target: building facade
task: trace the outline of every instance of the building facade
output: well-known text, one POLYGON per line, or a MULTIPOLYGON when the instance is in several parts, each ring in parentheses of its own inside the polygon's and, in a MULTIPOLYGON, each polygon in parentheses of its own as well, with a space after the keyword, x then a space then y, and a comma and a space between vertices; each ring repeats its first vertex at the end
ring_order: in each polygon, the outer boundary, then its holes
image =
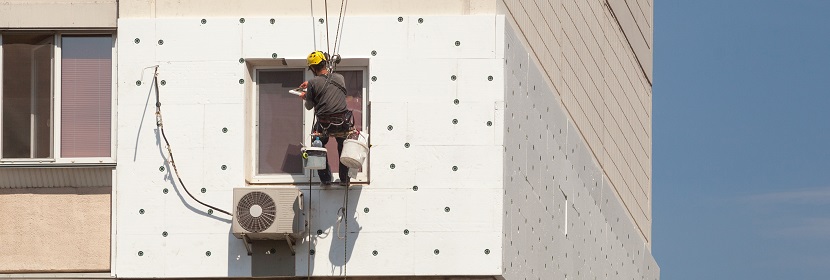
POLYGON ((167 277, 336 276, 461 277, 480 279, 659 279, 659 268, 651 254, 651 127, 653 1, 649 0, 531 1, 485 0, 370 0, 338 1, 123 0, 119 1, 27 0, 0 3, 0 106, 0 247, 0 277, 162 278, 167 277), (289 90, 310 77, 304 65, 306 54, 316 49, 343 56, 336 70, 347 78, 347 98, 358 128, 369 135, 370 153, 352 188, 318 186, 316 175, 302 168, 299 147, 310 144, 309 130, 314 117, 289 90), (231 217, 195 202, 194 198, 233 213, 233 189, 254 187, 297 188, 304 194, 302 217, 309 227, 291 250, 285 241, 253 242, 250 248, 231 233, 231 217), (166 140, 176 160, 173 165, 166 140))

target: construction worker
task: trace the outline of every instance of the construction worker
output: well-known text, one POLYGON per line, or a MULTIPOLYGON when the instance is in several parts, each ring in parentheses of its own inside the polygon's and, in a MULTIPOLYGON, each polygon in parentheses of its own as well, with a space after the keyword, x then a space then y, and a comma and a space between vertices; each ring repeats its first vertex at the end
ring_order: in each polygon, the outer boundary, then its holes
MULTIPOLYGON (((338 159, 342 152, 344 141, 353 128, 353 119, 352 112, 347 109, 346 96, 346 84, 343 76, 337 73, 330 73, 328 68, 329 58, 328 54, 320 51, 314 51, 307 58, 308 69, 314 73, 313 78, 300 84, 300 88, 307 89, 300 96, 305 102, 305 108, 309 110, 314 109, 316 120, 312 129, 312 140, 318 136, 324 146, 328 143, 329 137, 334 137, 337 142, 338 159)), ((327 160, 325 170, 317 170, 322 185, 327 186, 332 183, 332 174, 327 160)), ((349 168, 338 161, 340 182, 340 186, 348 186, 350 182, 348 174, 349 168)))

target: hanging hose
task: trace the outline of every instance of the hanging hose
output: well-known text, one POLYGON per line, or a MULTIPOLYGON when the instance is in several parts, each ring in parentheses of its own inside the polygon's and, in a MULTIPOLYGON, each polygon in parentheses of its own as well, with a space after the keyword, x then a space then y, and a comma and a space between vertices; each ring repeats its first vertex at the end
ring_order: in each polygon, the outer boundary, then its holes
POLYGON ((183 182, 179 173, 173 157, 172 149, 168 140, 165 133, 162 120, 161 105, 159 94, 159 88, 157 76, 158 76, 158 66, 155 66, 155 69, 153 79, 153 83, 154 84, 150 85, 155 87, 156 106, 156 123, 162 137, 165 143, 169 158, 169 162, 172 167, 177 178, 179 183, 188 195, 194 200, 200 204, 209 208, 228 215, 233 216, 230 212, 226 211, 205 203, 195 198, 188 190, 183 182))

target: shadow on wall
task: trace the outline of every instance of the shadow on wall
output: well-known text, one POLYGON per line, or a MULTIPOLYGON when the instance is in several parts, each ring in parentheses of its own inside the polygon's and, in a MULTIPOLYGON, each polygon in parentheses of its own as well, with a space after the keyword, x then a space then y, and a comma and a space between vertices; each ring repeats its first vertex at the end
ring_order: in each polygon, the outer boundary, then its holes
MULTIPOLYGON (((149 105, 150 98, 153 94, 153 90, 155 89, 155 84, 156 80, 154 76, 151 81, 150 86, 147 97, 145 101, 145 106, 140 119, 138 128, 136 132, 136 137, 134 147, 134 154, 133 161, 136 161, 139 147, 138 142, 139 144, 142 129, 146 115, 147 109, 149 105)), ((144 71, 142 71, 142 78, 143 80, 144 71)))
MULTIPOLYGON (((318 205, 312 205, 311 210, 317 214, 312 222, 311 234, 312 250, 320 251, 318 246, 328 246, 328 262, 332 265, 322 275, 347 275, 347 266, 362 228, 357 219, 357 211, 364 211, 360 209, 356 209, 362 192, 363 185, 354 185, 349 188, 347 193, 345 188, 334 188, 320 191, 320 196, 317 200, 318 205)), ((320 255, 314 254, 312 258, 310 272, 314 275, 316 268, 314 258, 320 255)))

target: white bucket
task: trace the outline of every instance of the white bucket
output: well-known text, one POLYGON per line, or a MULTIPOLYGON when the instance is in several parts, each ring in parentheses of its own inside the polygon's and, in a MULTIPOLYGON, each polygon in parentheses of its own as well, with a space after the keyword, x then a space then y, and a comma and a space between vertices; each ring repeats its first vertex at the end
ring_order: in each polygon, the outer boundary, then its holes
POLYGON ((340 162, 351 169, 357 169, 361 168, 367 156, 369 148, 365 137, 361 134, 359 140, 347 139, 345 140, 342 152, 340 158, 340 162))

